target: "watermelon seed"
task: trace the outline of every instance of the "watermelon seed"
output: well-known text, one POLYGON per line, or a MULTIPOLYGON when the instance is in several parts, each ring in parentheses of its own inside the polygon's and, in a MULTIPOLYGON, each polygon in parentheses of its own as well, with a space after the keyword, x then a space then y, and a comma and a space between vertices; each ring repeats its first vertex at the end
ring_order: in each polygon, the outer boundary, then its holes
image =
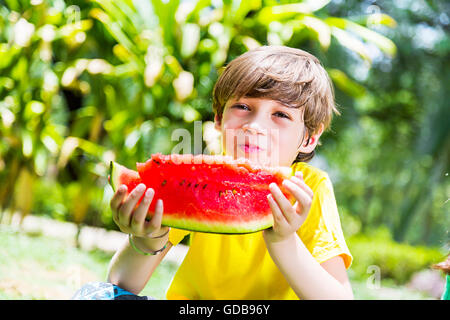
POLYGON ((152 159, 152 161, 158 164, 159 166, 160 164, 160 162, 154 159, 152 159))
POLYGON ((195 184, 195 188, 198 187, 199 184, 197 184, 199 183, 195 184))
POLYGON ((191 186, 191 182, 189 182, 187 186, 190 187, 191 186))
POLYGON ((166 185, 167 181, 168 180, 164 180, 161 185, 162 186, 166 185))
POLYGON ((219 191, 219 197, 221 197, 222 193, 222 191, 219 191))
POLYGON ((180 183, 179 185, 181 186, 185 183, 185 179, 183 179, 180 183))
POLYGON ((235 195, 237 192, 235 189, 232 189, 232 193, 235 195))
POLYGON ((205 189, 207 185, 206 183, 203 187, 203 189, 205 189))

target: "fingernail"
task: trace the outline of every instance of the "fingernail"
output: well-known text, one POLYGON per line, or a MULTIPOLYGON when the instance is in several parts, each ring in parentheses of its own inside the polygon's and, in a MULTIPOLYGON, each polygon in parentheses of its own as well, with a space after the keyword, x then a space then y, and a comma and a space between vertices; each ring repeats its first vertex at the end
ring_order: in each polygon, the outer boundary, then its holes
POLYGON ((144 184, 140 184, 137 186, 137 190, 141 192, 145 190, 146 186, 144 184))
POLYGON ((151 196, 153 189, 149 188, 149 190, 148 188, 145 194, 146 197, 149 198, 151 196))
POLYGON ((124 192, 127 190, 127 186, 122 184, 122 185, 119 186, 119 190, 117 191, 124 192))

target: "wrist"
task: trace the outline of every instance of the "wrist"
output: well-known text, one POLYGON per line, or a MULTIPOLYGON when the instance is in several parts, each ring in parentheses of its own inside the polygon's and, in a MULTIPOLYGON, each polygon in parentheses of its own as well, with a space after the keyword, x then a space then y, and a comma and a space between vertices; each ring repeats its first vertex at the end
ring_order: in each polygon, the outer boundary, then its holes
POLYGON ((146 237, 139 237, 134 235, 130 235, 130 239, 138 250, 145 252, 153 252, 158 251, 165 246, 168 242, 168 234, 163 237, 154 238, 146 237))
POLYGON ((296 233, 294 232, 290 234, 284 235, 280 235, 275 232, 271 229, 264 230, 263 237, 267 245, 273 245, 278 244, 282 245, 292 240, 296 235, 296 233))

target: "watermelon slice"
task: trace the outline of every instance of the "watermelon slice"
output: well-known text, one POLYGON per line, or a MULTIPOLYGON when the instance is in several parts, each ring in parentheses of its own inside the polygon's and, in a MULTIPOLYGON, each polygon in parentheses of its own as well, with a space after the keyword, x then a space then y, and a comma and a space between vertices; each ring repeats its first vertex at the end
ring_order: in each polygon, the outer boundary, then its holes
POLYGON ((290 167, 265 167, 256 165, 245 159, 234 160, 227 156, 193 155, 163 155, 159 153, 153 155, 144 163, 137 163, 137 172, 111 161, 110 183, 115 191, 122 184, 126 184, 130 193, 140 182, 155 190, 155 195, 149 210, 149 217, 154 212, 156 199, 162 199, 164 204, 163 225, 194 231, 229 234, 238 234, 256 232, 271 227, 273 223, 273 219, 267 196, 270 192, 268 187, 271 182, 277 183, 285 196, 292 202, 293 197, 281 184, 283 180, 292 176, 290 167))

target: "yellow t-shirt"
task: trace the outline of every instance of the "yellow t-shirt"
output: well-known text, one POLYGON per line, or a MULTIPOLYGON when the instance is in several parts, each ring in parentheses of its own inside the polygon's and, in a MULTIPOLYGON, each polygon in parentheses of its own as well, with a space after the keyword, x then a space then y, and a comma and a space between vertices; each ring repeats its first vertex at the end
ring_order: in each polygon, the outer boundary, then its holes
MULTIPOLYGON (((270 257, 261 232, 238 235, 229 235, 192 232, 172 228, 169 234, 169 241, 174 245, 178 244, 187 234, 191 233, 191 240, 189 250, 184 260, 176 273, 166 294, 167 299, 220 299, 243 300, 259 299, 263 300, 276 299, 299 299, 296 295, 270 257)), ((351 266, 352 258, 345 241, 342 231, 332 185, 327 173, 308 164, 302 162, 292 165, 293 173, 299 170, 303 172, 304 180, 314 193, 312 204, 309 214, 297 233, 316 261, 322 263, 336 256, 341 256, 347 269, 351 266)))

